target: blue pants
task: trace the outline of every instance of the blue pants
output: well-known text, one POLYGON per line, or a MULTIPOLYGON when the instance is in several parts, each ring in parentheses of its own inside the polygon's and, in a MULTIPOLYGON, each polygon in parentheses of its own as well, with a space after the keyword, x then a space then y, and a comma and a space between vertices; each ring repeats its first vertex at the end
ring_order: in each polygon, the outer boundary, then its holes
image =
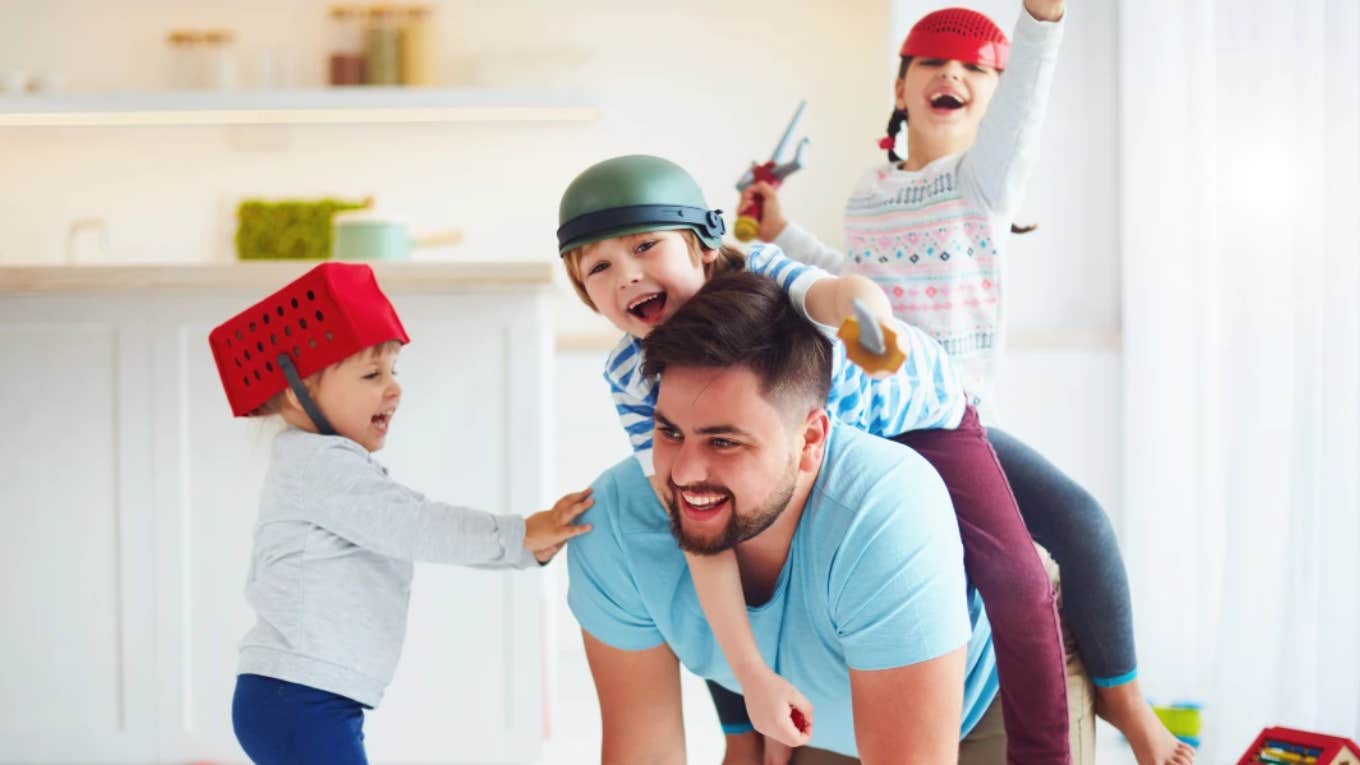
POLYGON ((355 701, 332 693, 277 679, 250 674, 238 675, 232 706, 232 721, 237 740, 251 760, 258 765, 368 765, 363 742, 364 706, 355 701))
POLYGON ((1075 639, 1079 653, 1095 685, 1106 688, 1127 683, 1137 676, 1131 601, 1126 571, 1115 533, 1103 509, 1091 495, 1037 451, 1003 431, 990 427, 987 434, 1009 481, 1023 517, 1035 541, 1044 546, 1058 564, 1062 575, 1063 616, 1075 639))

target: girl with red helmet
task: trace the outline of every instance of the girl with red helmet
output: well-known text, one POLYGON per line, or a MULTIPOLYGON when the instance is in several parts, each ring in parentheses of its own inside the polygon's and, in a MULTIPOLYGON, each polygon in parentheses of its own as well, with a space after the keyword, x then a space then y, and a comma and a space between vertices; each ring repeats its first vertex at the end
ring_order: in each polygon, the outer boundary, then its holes
MULTIPOLYGON (((758 182, 743 192, 742 204, 755 194, 764 196, 764 216, 758 236, 781 247, 790 256, 836 273, 862 273, 882 286, 899 318, 927 331, 949 351, 985 423, 996 421, 989 393, 1004 342, 1002 279, 1004 242, 1011 218, 1037 156, 1040 130, 1063 27, 1064 0, 1025 0, 1012 42, 986 15, 955 7, 928 14, 913 27, 903 44, 887 135, 879 141, 889 160, 864 175, 846 205, 846 252, 837 252, 783 216, 776 189, 758 182), (896 152, 906 126, 906 157, 896 152)), ((1127 577, 1112 528, 1100 505, 1082 488, 1027 445, 992 426, 987 432, 1034 538, 1048 549, 1063 571, 1064 616, 1076 639, 1078 651, 1097 688, 1097 712, 1126 735, 1140 765, 1193 762, 1194 750, 1175 739, 1154 714, 1139 690, 1127 577)), ((921 430, 899 439, 920 450, 931 448, 931 432, 921 430)))

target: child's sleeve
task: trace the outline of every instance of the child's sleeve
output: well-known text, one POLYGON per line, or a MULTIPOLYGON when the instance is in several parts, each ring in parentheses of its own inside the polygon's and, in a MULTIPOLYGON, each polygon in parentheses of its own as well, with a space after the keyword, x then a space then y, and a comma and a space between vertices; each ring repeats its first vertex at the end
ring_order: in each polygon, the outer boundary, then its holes
POLYGON ((772 278, 787 292, 795 308, 805 319, 812 320, 807 311, 806 296, 809 289, 815 282, 827 278, 834 278, 831 274, 819 267, 801 263, 786 256, 779 246, 769 244, 761 244, 753 247, 747 255, 746 270, 772 278))
POLYGON ((914 430, 958 427, 967 405, 967 396, 946 352, 934 339, 920 329, 896 319, 893 325, 906 351, 906 359, 895 373, 883 379, 873 378, 847 357, 844 342, 832 334, 831 328, 819 325, 833 342, 832 380, 828 398, 828 411, 840 421, 878 436, 891 437, 914 430))
POLYGON ((1040 22, 1022 9, 1014 31, 1012 48, 1007 68, 1001 76, 995 94, 980 124, 976 141, 959 162, 960 183, 980 200, 988 210, 997 215, 1008 215, 1019 202, 1026 182, 1038 158, 1041 130, 1065 22, 1040 22))
POLYGON ((607 360, 603 377, 609 385, 614 405, 635 456, 645 475, 650 476, 654 473, 652 458, 654 415, 657 392, 657 381, 644 375, 642 371, 642 352, 640 344, 632 338, 626 336, 613 350, 607 360))
POLYGON ((524 548, 525 519, 516 515, 500 515, 434 501, 390 479, 382 468, 354 448, 337 440, 319 450, 304 472, 308 484, 298 487, 292 505, 298 509, 298 516, 366 549, 400 560, 492 567, 528 568, 539 565, 530 551, 524 548))
POLYGON ((793 221, 789 221, 772 243, 791 258, 805 264, 821 268, 832 274, 840 274, 846 264, 846 255, 827 245, 793 221))

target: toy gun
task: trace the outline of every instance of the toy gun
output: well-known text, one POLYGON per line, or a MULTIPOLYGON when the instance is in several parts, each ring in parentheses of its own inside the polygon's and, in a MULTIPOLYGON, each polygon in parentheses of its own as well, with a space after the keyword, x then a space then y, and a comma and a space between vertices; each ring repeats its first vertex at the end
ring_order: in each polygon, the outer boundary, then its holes
MULTIPOLYGON (((800 102, 786 129, 768 161, 759 165, 754 164, 741 176, 736 185, 738 192, 743 191, 756 181, 763 181, 777 188, 790 175, 803 167, 803 153, 810 139, 805 137, 799 141, 792 160, 781 164, 780 160, 803 114, 806 104, 805 100, 800 102)), ((739 241, 749 241, 756 237, 763 214, 763 195, 756 194, 748 204, 738 210, 738 217, 732 230, 739 241)))
POLYGON ((878 374, 890 374, 900 368, 906 357, 899 348, 895 332, 875 321, 867 308, 858 298, 852 302, 855 316, 844 320, 837 334, 844 342, 848 358, 871 375, 878 374))

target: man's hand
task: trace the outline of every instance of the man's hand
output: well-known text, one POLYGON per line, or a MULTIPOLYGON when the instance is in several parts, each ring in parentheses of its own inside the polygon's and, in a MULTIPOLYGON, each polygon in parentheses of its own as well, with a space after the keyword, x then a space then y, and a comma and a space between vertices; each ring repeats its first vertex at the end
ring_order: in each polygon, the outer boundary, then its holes
POLYGON ((742 680, 742 691, 748 714, 755 729, 767 737, 790 747, 807 745, 811 737, 813 717, 813 706, 794 686, 777 674, 766 668, 753 677, 742 680), (795 714, 805 723, 801 731, 795 723, 795 714))
POLYGON ((778 197, 778 190, 765 181, 756 181, 743 190, 736 209, 740 211, 753 201, 754 196, 758 194, 763 197, 762 212, 756 238, 764 242, 772 242, 783 230, 788 222, 782 211, 782 206, 778 197))
POLYGON ((591 488, 579 492, 568 494, 557 501, 552 509, 538 512, 525 519, 524 547, 532 552, 540 563, 548 563, 569 539, 587 532, 592 528, 589 524, 574 525, 573 521, 593 505, 591 488))

